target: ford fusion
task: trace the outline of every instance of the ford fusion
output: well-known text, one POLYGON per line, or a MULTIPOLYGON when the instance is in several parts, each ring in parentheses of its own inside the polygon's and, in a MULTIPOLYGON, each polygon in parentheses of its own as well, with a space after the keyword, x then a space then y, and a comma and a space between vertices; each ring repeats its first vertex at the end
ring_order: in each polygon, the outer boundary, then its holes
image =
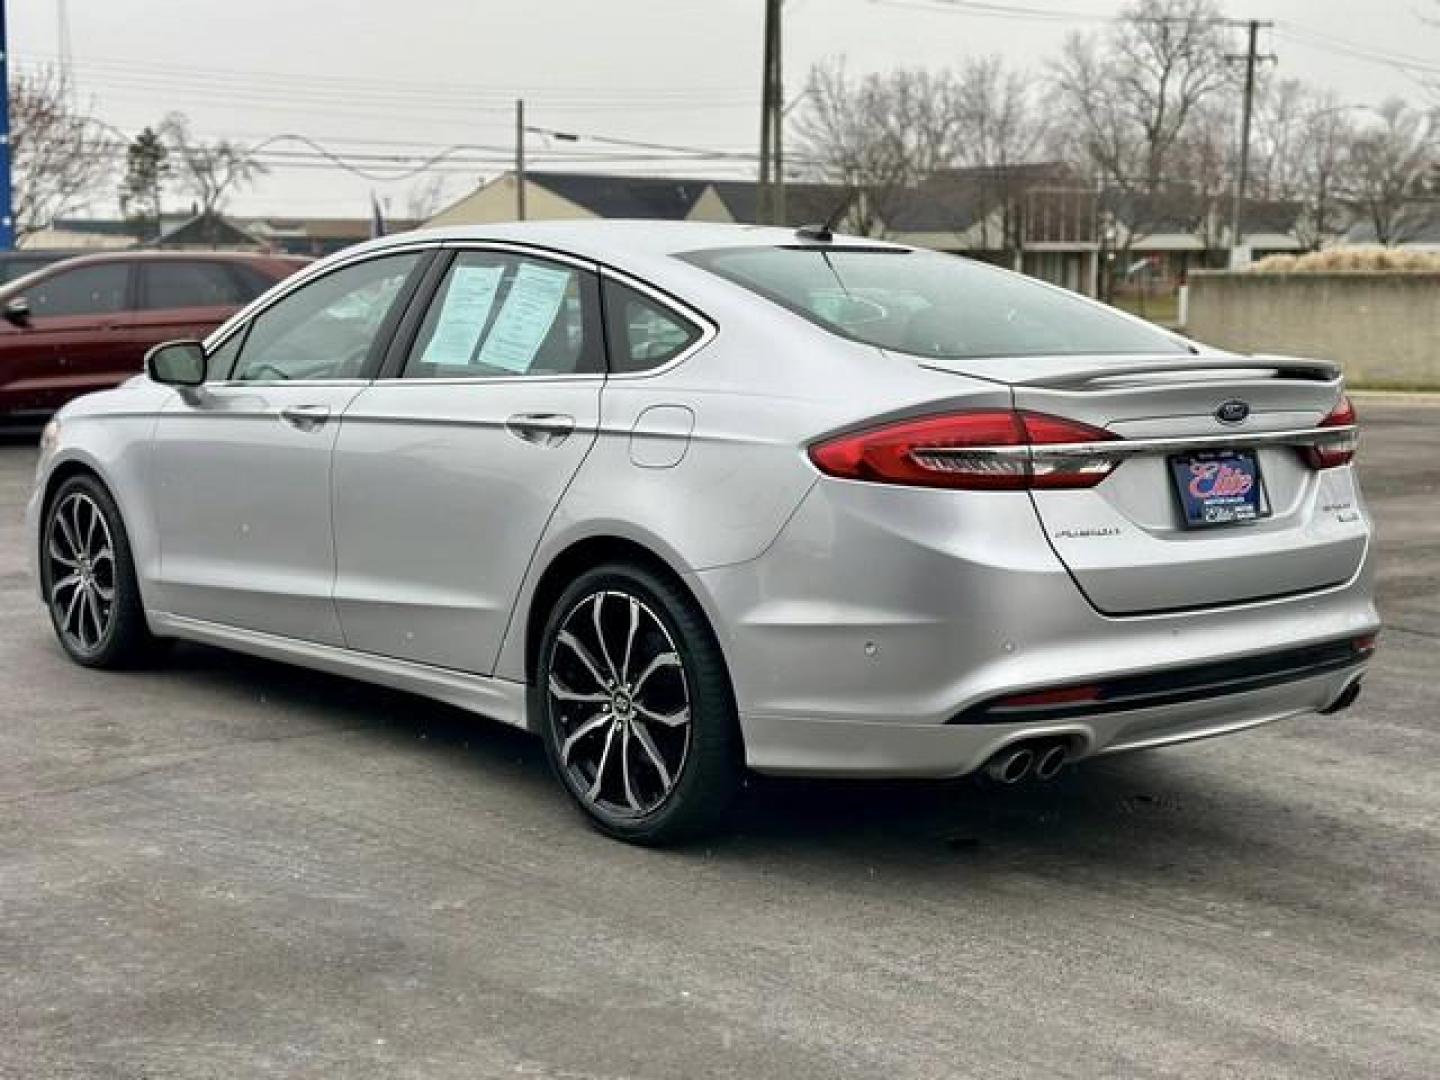
POLYGON ((47 428, 27 524, 41 590, 62 648, 79 664, 108 669, 144 660, 164 638, 189 639, 344 674, 442 700, 536 732, 567 795, 604 832, 633 842, 670 842, 720 825, 744 772, 855 777, 954 777, 982 770, 1001 782, 1051 778, 1070 761, 1213 736, 1351 704, 1376 641, 1368 519, 1352 467, 1357 420, 1332 363, 1211 351, 1061 289, 965 259, 828 233, 695 224, 592 222, 528 224, 397 235, 340 253, 272 289, 207 338, 156 347, 143 377, 69 403, 47 428))

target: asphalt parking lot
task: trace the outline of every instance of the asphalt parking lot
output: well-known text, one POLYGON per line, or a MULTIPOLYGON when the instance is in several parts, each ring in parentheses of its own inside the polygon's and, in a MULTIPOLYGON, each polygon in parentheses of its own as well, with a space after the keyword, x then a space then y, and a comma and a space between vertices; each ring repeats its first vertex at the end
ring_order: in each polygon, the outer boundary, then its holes
POLYGON ((1380 527, 1380 596, 1388 628, 1360 705, 1340 717, 1297 720, 1227 739, 1094 763, 1047 787, 989 792, 971 784, 873 785, 762 782, 753 787, 734 836, 706 848, 661 853, 630 849, 590 833, 551 783, 538 742, 509 729, 412 698, 199 647, 179 647, 163 670, 121 675, 86 672, 62 659, 26 573, 18 523, 36 452, 25 439, 0 444, 0 1073, 9 1077, 643 1077, 1437 1077, 1440 1063, 1440 405, 1362 398, 1364 483, 1380 527))

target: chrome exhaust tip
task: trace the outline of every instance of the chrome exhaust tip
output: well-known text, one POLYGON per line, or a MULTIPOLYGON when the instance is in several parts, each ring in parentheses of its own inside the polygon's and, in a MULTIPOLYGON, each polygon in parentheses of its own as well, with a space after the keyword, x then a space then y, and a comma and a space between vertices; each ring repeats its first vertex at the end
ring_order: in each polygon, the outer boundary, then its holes
POLYGON ((1331 705, 1320 711, 1320 715, 1325 716, 1334 715, 1353 706, 1361 692, 1361 679, 1356 679, 1345 688, 1339 696, 1331 705))
POLYGON ((1002 750, 992 757, 985 767, 986 774, 997 782, 1008 785, 1018 783, 1029 774, 1035 759, 1035 753, 1025 745, 1002 750))
POLYGON ((1064 741, 1057 741, 1046 745, 1037 751, 1033 767, 1034 776, 1039 780, 1046 781, 1054 779, 1061 771, 1069 758, 1069 747, 1064 741))

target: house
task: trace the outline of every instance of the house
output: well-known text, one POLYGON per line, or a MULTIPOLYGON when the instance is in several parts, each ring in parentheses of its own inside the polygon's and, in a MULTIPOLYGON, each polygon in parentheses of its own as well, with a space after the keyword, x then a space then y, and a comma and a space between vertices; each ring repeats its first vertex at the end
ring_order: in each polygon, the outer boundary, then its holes
MULTIPOLYGON (((268 250, 279 253, 318 257, 330 254, 371 238, 374 223, 371 218, 303 218, 263 217, 242 220, 246 231, 265 244, 268 250)), ((384 223, 386 233, 409 231, 422 223, 413 219, 387 219, 384 223)))
MULTIPOLYGON (((532 171, 526 174, 526 216, 533 220, 612 218, 754 223, 759 217, 760 186, 753 181, 562 172, 532 171)), ((432 226, 495 223, 515 220, 518 211, 515 175, 507 172, 489 181, 436 214, 425 223, 432 226)), ((786 223, 796 226, 822 223, 852 198, 844 186, 818 183, 787 183, 785 189, 786 223)))
POLYGON ((871 195, 885 236, 902 243, 981 258, 1077 291, 1095 294, 1101 248, 1097 235, 1095 189, 1061 162, 1030 164, 949 169, 936 172, 917 186, 871 195))
MULTIPOLYGON (((1403 250, 1431 252, 1440 252, 1440 198, 1412 200, 1403 208, 1390 246, 1403 250)), ((1362 215, 1357 217, 1341 241, 1342 245, 1373 248, 1380 247, 1374 223, 1362 215)))
POLYGON ((173 250, 213 250, 257 252, 267 250, 266 244, 236 222, 214 211, 198 213, 184 221, 163 230, 159 236, 141 246, 173 250))

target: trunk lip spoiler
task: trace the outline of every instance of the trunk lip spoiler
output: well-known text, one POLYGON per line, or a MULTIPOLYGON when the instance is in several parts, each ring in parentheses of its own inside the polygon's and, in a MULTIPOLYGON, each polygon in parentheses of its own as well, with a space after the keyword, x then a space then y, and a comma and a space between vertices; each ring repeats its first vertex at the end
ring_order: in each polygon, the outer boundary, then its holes
POLYGON ((1007 379, 983 370, 970 370, 965 365, 973 358, 958 358, 949 362, 926 360, 919 366, 948 374, 962 374, 1004 382, 1015 387, 1067 389, 1121 381, 1129 377, 1155 376, 1179 380, 1191 375, 1199 379, 1206 375, 1247 375, 1253 378, 1288 378, 1321 383, 1332 383, 1341 380, 1342 370, 1338 364, 1327 360, 1264 355, 1244 356, 1211 353, 1181 357, 1142 357, 1105 363, 1085 363, 1083 357, 1071 356, 1059 358, 1074 366, 1058 372, 1033 374, 1007 379))

